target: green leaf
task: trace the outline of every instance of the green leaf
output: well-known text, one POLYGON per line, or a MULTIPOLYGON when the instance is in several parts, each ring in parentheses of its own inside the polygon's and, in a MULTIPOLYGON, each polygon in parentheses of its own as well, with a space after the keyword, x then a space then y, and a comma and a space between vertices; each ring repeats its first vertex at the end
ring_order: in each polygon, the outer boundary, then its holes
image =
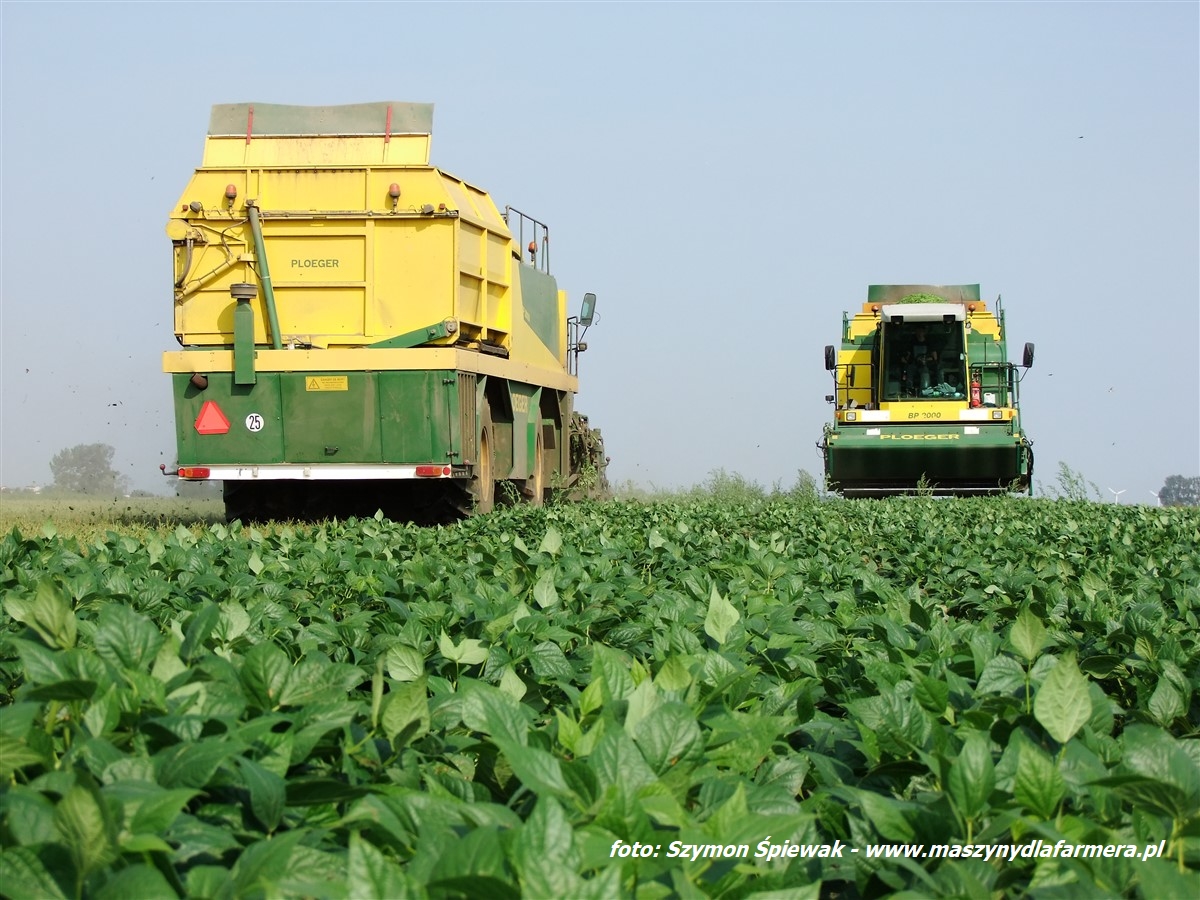
POLYGON ((917 835, 912 821, 917 818, 920 812, 920 805, 908 803, 864 789, 846 787, 834 789, 836 794, 860 805, 867 823, 876 830, 881 837, 888 841, 911 842, 917 835))
POLYGON ((1064 744, 1070 740, 1090 718, 1092 714, 1091 699, 1086 678, 1079 670, 1073 655, 1067 655, 1060 658, 1048 674, 1034 698, 1033 711, 1036 719, 1057 742, 1064 744))
POLYGON ((1196 805, 1181 793, 1176 785, 1158 779, 1137 775, 1121 775, 1098 780, 1092 783, 1111 790, 1119 797, 1133 806, 1150 810, 1157 814, 1166 816, 1181 823, 1195 815, 1196 805))
POLYGON ((533 589, 534 600, 540 608, 545 609, 557 605, 560 600, 555 584, 556 567, 549 567, 541 571, 533 589))
POLYGON ((1047 632, 1041 621, 1026 608, 1018 616, 1014 622, 1010 635, 1010 641, 1015 650, 1029 662, 1034 661, 1047 641, 1047 632))
POLYGON ((970 732, 957 758, 951 762, 947 783, 950 795, 959 811, 968 820, 978 819, 988 808, 991 794, 995 787, 995 766, 988 738, 977 732, 970 732))
POLYGON ((422 677, 425 673, 425 660, 423 655, 413 647, 401 644, 393 644, 386 652, 386 666, 389 677, 396 681, 403 682, 410 682, 422 677))
POLYGON ((258 643, 246 653, 238 676, 249 700, 261 709, 269 711, 279 708, 292 672, 292 664, 286 653, 272 642, 258 643))
POLYGON ((1018 762, 1012 793, 1017 801, 1046 820, 1053 818, 1066 792, 1066 783, 1056 764, 1046 752, 1029 741, 1022 741, 1018 751, 1018 762))
POLYGON ((255 816, 268 832, 274 832, 278 826, 283 814, 286 801, 286 787, 284 779, 253 761, 240 756, 237 760, 243 783, 249 792, 252 810, 255 816))
POLYGON ((14 772, 28 766, 39 765, 45 765, 47 761, 47 756, 29 746, 23 741, 4 733, 0 733, 0 779, 7 783, 11 780, 14 772))
POLYGON ((596 744, 587 760, 589 766, 594 771, 601 791, 620 785, 630 791, 634 791, 657 780, 655 773, 650 768, 639 750, 624 730, 612 730, 604 733, 596 744))
POLYGON ((1187 748, 1191 742, 1184 743, 1161 729, 1143 725, 1135 725, 1126 729, 1122 739, 1125 751, 1122 761, 1123 767, 1139 775, 1173 786, 1178 796, 1177 807, 1190 816, 1200 812, 1200 762, 1187 748))
POLYGON ((10 900, 66 900, 66 895, 36 853, 32 847, 5 847, 0 854, 0 891, 10 900))
POLYGON ((119 802, 124 807, 124 820, 130 833, 164 834, 174 824, 185 806, 199 791, 188 789, 166 789, 153 782, 123 779, 106 786, 103 790, 104 795, 119 802))
POLYGON ((740 618, 740 614, 734 606, 718 592, 716 586, 712 585, 704 628, 706 634, 719 644, 725 644, 730 631, 740 618))
POLYGON ((528 687, 510 664, 504 667, 498 686, 501 692, 518 701, 522 700, 528 691, 528 687))
POLYGON ((184 633, 184 638, 180 647, 179 656, 185 661, 191 661, 197 658, 204 647, 205 643, 211 635, 219 620, 220 612, 219 607, 210 601, 206 601, 192 616, 184 633))
POLYGON ((520 880, 523 897, 578 897, 580 882, 577 872, 580 862, 580 854, 574 845, 572 825, 560 806, 552 797, 542 796, 513 841, 512 858, 520 880))
MULTIPOLYGON (((600 684, 600 691, 603 703, 611 703, 615 701, 626 699, 632 694, 634 687, 633 681, 626 658, 619 652, 602 644, 593 644, 592 674, 594 679, 598 677, 600 684)), ((583 710, 586 714, 589 710, 583 710)))
POLYGON ((573 756, 580 756, 578 748, 583 736, 580 725, 567 713, 560 709, 555 709, 555 715, 557 726, 557 741, 573 756))
POLYGON ((201 898, 224 898, 233 896, 233 880, 230 871, 224 867, 205 865, 197 865, 188 870, 186 880, 187 896, 201 898))
POLYGON ((924 675, 920 675, 915 678, 913 693, 914 698, 923 708, 932 713, 939 716, 946 712, 949 700, 950 688, 947 683, 924 675))
MULTIPOLYGON (((3 812, 3 818, 9 837, 19 845, 28 846, 50 843, 55 839, 55 806, 47 796, 39 791, 21 784, 14 784, 7 787, 0 808, 3 812)), ((0 887, 4 883, 0 877, 0 887)), ((4 753, 0 751, 0 759, 4 753)))
POLYGON ((654 683, 661 691, 680 692, 685 690, 692 684, 692 676, 684 660, 678 656, 672 656, 660 667, 654 678, 654 683))
POLYGON ((633 737, 652 770, 661 775, 677 765, 695 764, 702 759, 704 750, 704 739, 694 713, 686 706, 680 703, 671 702, 660 705, 653 714, 646 717, 633 729, 633 737))
POLYGON ((295 847, 306 835, 306 829, 297 829, 283 832, 277 835, 260 840, 246 848, 240 855, 232 871, 236 896, 246 896, 262 891, 270 895, 277 893, 272 888, 288 877, 290 860, 295 847))
POLYGON ((982 671, 976 688, 977 693, 982 694, 994 693, 1009 694, 1024 689, 1026 675, 1020 664, 1014 659, 1008 656, 996 656, 987 662, 982 671))
POLYGON ((215 738, 210 738, 194 743, 176 745, 161 752, 154 757, 154 761, 159 783, 166 788, 205 788, 225 759, 241 750, 237 745, 215 738))
POLYGON ((534 647, 529 655, 529 661, 535 675, 543 684, 551 684, 557 681, 571 682, 574 678, 574 670, 559 646, 551 641, 545 641, 534 647))
POLYGON ((477 681, 464 679, 461 689, 461 714, 463 724, 469 729, 503 739, 515 744, 523 745, 527 743, 532 710, 497 688, 477 681))
POLYGON ((442 631, 438 640, 439 650, 445 658, 458 664, 467 666, 480 664, 486 661, 488 657, 488 650, 479 639, 465 638, 457 645, 452 641, 446 632, 442 631))
POLYGON ((558 554, 562 546, 562 536, 560 531, 554 525, 550 525, 547 530, 539 546, 539 552, 552 556, 558 554))
POLYGON ((1157 685, 1149 701, 1147 708, 1156 721, 1164 727, 1169 727, 1176 719, 1185 715, 1186 711, 1182 696, 1167 680, 1160 680, 1157 685))
POLYGON ((348 896, 352 898, 388 898, 392 900, 407 900, 424 896, 424 892, 413 884, 398 864, 388 859, 379 850, 363 839, 358 832, 353 832, 350 837, 347 867, 347 878, 346 887, 348 896))
POLYGON ((384 732, 390 741, 395 742, 402 735, 404 743, 410 743, 428 733, 430 725, 430 712, 427 694, 427 679, 423 675, 415 681, 394 685, 385 698, 381 719, 384 732))
POLYGON ((629 697, 624 723, 626 730, 632 734, 635 729, 645 718, 654 714, 662 702, 652 681, 648 679, 640 682, 629 697))
POLYGON ((116 685, 110 685, 107 691, 99 697, 95 698, 84 713, 83 718, 84 725, 93 736, 99 737, 112 731, 119 724, 121 709, 116 685))
POLYGON ((63 701, 90 700, 94 695, 98 685, 94 680, 69 679, 45 684, 21 693, 25 699, 42 701, 46 700, 63 701))
MULTIPOLYGON (((136 863, 116 872, 105 880, 93 896, 98 900, 151 900, 151 898, 174 898, 178 895, 161 872, 154 866, 142 863, 136 863)), ((164 844, 165 852, 171 852, 172 848, 164 844)))
POLYGON ((573 795, 564 778, 560 761, 549 752, 500 738, 493 738, 493 741, 505 756, 514 773, 524 786, 539 795, 552 794, 566 797, 573 795))
POLYGON ((426 885, 431 896, 481 898, 500 900, 520 900, 520 895, 513 883, 505 862, 504 846, 497 828, 477 828, 458 840, 450 842, 442 852, 433 868, 426 885))
POLYGON ((57 805, 55 825, 74 861, 77 870, 83 878, 113 860, 116 854, 113 842, 113 827, 106 814, 106 809, 95 791, 78 784, 69 789, 57 805))
POLYGON ((102 608, 98 620, 98 626, 93 640, 96 652, 109 662, 122 667, 138 671, 148 670, 163 641, 163 635, 149 619, 130 608, 119 604, 110 604, 102 608))
POLYGON ((30 627, 48 646, 61 649, 68 649, 75 646, 77 635, 77 622, 70 604, 61 590, 50 579, 43 579, 38 582, 34 597, 30 599, 11 595, 4 599, 3 608, 15 620, 30 627))

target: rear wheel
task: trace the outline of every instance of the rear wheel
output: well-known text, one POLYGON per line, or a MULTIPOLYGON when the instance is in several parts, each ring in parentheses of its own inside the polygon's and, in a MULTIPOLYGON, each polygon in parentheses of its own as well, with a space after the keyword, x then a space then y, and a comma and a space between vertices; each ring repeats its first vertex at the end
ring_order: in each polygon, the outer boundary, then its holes
POLYGON ((479 513, 491 512, 495 504, 495 485, 492 452, 492 425, 490 408, 485 405, 481 417, 481 424, 478 445, 478 458, 470 488, 475 511, 479 513))
POLYGON ((536 438, 532 473, 526 484, 529 503, 534 506, 542 506, 545 500, 544 451, 543 435, 539 426, 536 438))

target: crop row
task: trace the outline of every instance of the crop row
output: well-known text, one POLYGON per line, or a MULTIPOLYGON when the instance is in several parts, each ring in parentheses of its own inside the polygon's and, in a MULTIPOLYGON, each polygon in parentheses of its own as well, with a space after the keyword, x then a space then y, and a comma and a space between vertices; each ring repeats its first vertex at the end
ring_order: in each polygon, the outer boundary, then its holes
POLYGON ((1192 511, 1033 501, 913 501, 879 503, 662 503, 507 509, 448 528, 420 529, 375 519, 263 530, 217 525, 138 540, 113 532, 89 542, 14 531, 0 541, 0 703, 0 884, 9 897, 247 896, 512 897, 1200 896, 1200 823, 1200 515, 1192 511), (1109 845, 1162 845, 1166 859, 1038 857, 918 860, 890 857, 668 858, 669 845, 756 845, 779 844, 1109 845), (650 857, 612 855, 617 842, 661 848, 650 857))

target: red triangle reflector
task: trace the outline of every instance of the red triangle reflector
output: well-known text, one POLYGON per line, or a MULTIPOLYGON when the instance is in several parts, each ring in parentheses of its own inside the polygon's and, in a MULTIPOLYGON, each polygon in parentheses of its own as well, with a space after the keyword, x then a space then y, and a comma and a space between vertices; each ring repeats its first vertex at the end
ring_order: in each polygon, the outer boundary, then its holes
POLYGON ((213 434, 226 434, 230 428, 230 423, 218 406, 216 402, 211 400, 204 402, 196 419, 194 425, 197 432, 202 435, 213 434))

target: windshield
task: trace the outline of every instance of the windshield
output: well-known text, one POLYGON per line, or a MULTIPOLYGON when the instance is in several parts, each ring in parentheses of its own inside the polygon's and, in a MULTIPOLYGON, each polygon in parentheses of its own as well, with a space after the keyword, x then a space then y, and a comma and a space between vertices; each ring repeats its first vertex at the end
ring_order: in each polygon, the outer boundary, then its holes
POLYGON ((963 399, 967 385, 962 322, 889 322, 884 325, 883 356, 883 400, 916 399, 963 399))

